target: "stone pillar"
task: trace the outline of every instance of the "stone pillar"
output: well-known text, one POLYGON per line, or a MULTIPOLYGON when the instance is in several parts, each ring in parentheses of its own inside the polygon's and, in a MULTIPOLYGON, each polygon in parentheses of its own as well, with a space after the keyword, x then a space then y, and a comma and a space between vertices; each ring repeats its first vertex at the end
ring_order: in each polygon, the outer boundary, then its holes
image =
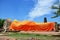
POLYGON ((3 26, 4 32, 5 33, 10 25, 11 24, 11 20, 10 19, 6 19, 4 22, 3 26))
POLYGON ((55 32, 59 32, 58 28, 60 27, 57 26, 57 22, 55 22, 55 30, 54 28, 55 32))

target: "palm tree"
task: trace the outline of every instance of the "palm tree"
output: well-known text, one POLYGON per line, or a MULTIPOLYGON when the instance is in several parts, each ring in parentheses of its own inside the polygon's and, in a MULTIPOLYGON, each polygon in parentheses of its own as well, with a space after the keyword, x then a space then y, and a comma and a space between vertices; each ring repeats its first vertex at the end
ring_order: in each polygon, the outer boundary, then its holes
POLYGON ((58 7, 54 6, 52 6, 52 9, 57 9, 57 10, 54 14, 56 15, 51 18, 55 18, 60 16, 60 4, 59 0, 58 1, 58 7))

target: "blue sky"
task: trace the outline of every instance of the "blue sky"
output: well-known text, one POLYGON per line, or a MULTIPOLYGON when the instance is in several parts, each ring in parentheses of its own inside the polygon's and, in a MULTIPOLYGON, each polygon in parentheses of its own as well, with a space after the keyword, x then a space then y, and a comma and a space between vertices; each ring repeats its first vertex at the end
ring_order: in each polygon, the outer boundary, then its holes
POLYGON ((43 22, 44 17, 47 17, 48 22, 59 22, 60 24, 59 20, 60 22, 60 17, 54 18, 50 18, 55 15, 52 13, 55 11, 50 8, 53 4, 57 2, 57 0, 49 0, 51 1, 47 0, 0 0, 0 18, 7 19, 5 18, 10 18, 12 20, 16 19, 21 21, 24 20, 31 20, 37 22, 43 22))

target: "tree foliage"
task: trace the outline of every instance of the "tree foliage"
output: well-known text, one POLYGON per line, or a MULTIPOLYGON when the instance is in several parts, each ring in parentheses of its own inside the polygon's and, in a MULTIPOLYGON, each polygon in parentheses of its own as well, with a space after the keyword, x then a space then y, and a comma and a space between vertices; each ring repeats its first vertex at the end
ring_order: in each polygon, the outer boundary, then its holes
POLYGON ((56 15, 51 18, 55 18, 60 16, 60 1, 58 4, 58 7, 57 7, 53 5, 52 8, 52 9, 56 9, 57 11, 53 13, 56 15))
POLYGON ((4 24, 5 19, 1 19, 0 17, 0 28, 4 27, 3 26, 3 22, 4 24))

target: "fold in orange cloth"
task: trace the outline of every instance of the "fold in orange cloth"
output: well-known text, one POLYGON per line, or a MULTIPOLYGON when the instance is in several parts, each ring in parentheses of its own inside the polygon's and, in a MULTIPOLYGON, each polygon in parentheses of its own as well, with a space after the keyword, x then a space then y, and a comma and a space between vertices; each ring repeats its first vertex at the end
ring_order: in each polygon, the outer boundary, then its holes
POLYGON ((9 27, 9 30, 13 30, 20 31, 18 30, 23 31, 52 31, 53 28, 54 30, 55 23, 53 22, 41 23, 38 24, 34 22, 25 22, 25 24, 21 24, 21 22, 15 21, 13 21, 9 27))

